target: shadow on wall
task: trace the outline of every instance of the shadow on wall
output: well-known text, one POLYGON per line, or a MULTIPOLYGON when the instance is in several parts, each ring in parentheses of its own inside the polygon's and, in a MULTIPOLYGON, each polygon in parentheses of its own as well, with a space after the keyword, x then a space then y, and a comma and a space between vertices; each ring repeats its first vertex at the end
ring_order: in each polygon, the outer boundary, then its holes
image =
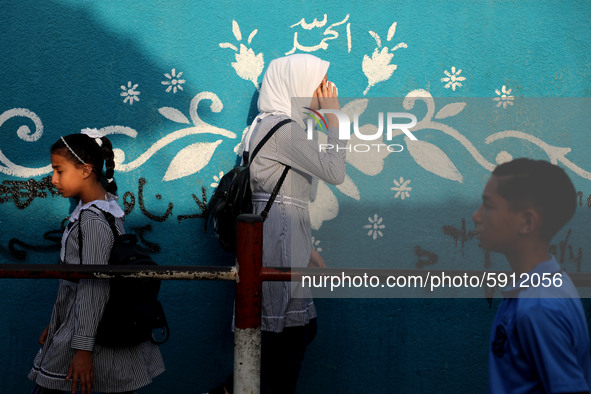
MULTIPOLYGON (((116 120, 126 120, 139 130, 156 129, 152 119, 132 105, 121 105, 120 86, 140 75, 160 76, 164 71, 138 50, 132 41, 104 30, 83 9, 67 8, 61 4, 49 1, 29 6, 25 2, 12 4, 3 9, 4 19, 11 22, 4 25, 3 39, 3 56, 0 63, 7 77, 0 79, 0 88, 3 93, 1 104, 3 108, 22 107, 31 109, 42 118, 45 128, 43 139, 47 144, 33 144, 46 147, 60 135, 76 132, 84 127, 117 124, 116 120), (18 76, 19 84, 13 79, 18 76)), ((143 85, 141 99, 156 96, 156 83, 143 85)), ((142 103, 142 108, 149 106, 142 103)))
MULTIPOLYGON (((30 167, 42 167, 49 163, 48 148, 59 136, 76 132, 86 127, 100 127, 121 124, 137 129, 141 135, 133 141, 135 149, 142 152, 167 132, 164 118, 158 114, 156 100, 162 101, 167 97, 162 85, 163 74, 170 71, 169 65, 159 66, 131 40, 106 29, 81 7, 69 7, 54 1, 35 2, 23 1, 3 5, 0 27, 0 68, 3 72, 0 82, 0 113, 12 108, 26 108, 36 113, 43 121, 44 130, 40 140, 33 144, 17 139, 16 130, 24 123, 34 130, 32 122, 24 118, 9 119, 0 130, 0 148, 13 163, 30 167), (121 86, 129 82, 138 83, 135 78, 142 79, 140 101, 132 105, 123 102, 121 86)), ((228 375, 232 367, 232 343, 231 328, 233 284, 176 282, 164 283, 161 295, 172 330, 170 341, 161 347, 168 369, 145 393, 192 392, 196 381, 205 389, 215 386, 228 375), (175 389, 170 390, 170 382, 175 382, 175 389), (187 340, 192 344, 187 352, 187 340)), ((0 353, 2 357, 0 376, 0 394, 29 392, 31 385, 26 376, 38 347, 37 339, 48 321, 57 286, 57 281, 3 280, 0 294, 2 298, 0 326, 0 353)), ((1 203, 3 228, 11 228, 11 234, 4 234, 0 252, 3 261, 16 262, 7 249, 8 236, 43 244, 43 232, 60 228, 59 222, 68 212, 53 212, 53 206, 61 197, 49 197, 35 202, 25 210, 19 210, 10 201, 1 203), (38 222, 39 217, 44 217, 47 222, 38 222)), ((204 237, 202 219, 191 219, 180 224, 172 218, 164 227, 175 226, 168 234, 173 238, 185 229, 194 230, 188 237, 204 237)), ((58 251, 47 253, 30 252, 26 262, 37 259, 42 263, 54 262, 58 251)), ((175 95, 175 100, 190 101, 196 92, 186 90, 175 95)), ((156 255, 155 260, 162 264, 168 264, 156 255)), ((120 190, 126 188, 118 178, 120 190)), ((202 116, 206 122, 208 113, 202 116)), ((137 179, 129 183, 137 185, 137 179)))
MULTIPOLYGON (((420 387, 416 392, 432 392, 444 386, 446 392, 483 391, 486 386, 487 342, 491 321, 496 311, 496 302, 490 310, 485 299, 318 299, 319 321, 319 335, 310 348, 302 373, 301 392, 384 392, 405 391, 410 387, 420 387), (468 379, 461 371, 473 370, 468 379)), ((413 209, 401 209, 402 203, 397 200, 383 206, 358 203, 344 203, 340 204, 341 216, 326 222, 316 234, 327 264, 331 267, 439 269, 483 269, 486 263, 485 254, 478 246, 470 216, 477 203, 449 200, 413 209), (367 225, 377 221, 366 212, 377 212, 383 219, 382 235, 369 237, 367 225), (359 219, 359 226, 350 226, 359 219), (423 254, 417 254, 417 245, 423 254)), ((190 390, 189 385, 199 384, 199 390, 207 390, 214 383, 223 379, 231 366, 232 339, 229 333, 232 304, 232 283, 175 281, 165 283, 162 296, 172 328, 172 339, 162 347, 168 370, 146 393, 172 392, 168 386, 173 382, 175 391, 190 390)), ((50 309, 49 300, 56 290, 41 292, 34 283, 21 281, 10 281, 3 299, 14 309, 9 309, 5 316, 22 316, 22 310, 27 311, 24 320, 11 319, 7 324, 10 338, 0 338, 10 360, 10 375, 3 376, 7 382, 30 365, 30 358, 25 356, 34 352, 34 341, 38 335, 28 322, 46 319, 50 309), (30 310, 31 300, 44 297, 44 310, 30 310)), ((582 218, 577 217, 552 242, 560 252, 559 242, 567 250, 562 263, 567 272, 576 271, 577 263, 570 258, 568 249, 579 250, 586 235, 575 230, 567 241, 565 232, 571 229, 580 229, 582 218)), ((507 269, 502 258, 497 255, 492 258, 492 270, 507 269)), ((26 387, 26 383, 19 383, 16 388, 26 387)), ((588 310, 591 300, 584 300, 588 310)))

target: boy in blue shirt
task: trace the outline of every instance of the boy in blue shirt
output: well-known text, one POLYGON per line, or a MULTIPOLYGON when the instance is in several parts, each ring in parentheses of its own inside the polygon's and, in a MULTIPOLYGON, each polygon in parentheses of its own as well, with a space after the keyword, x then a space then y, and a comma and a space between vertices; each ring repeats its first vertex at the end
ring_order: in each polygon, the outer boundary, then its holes
POLYGON ((515 274, 515 283, 503 291, 503 298, 492 327, 489 352, 489 393, 572 393, 589 392, 591 385, 591 363, 588 328, 580 299, 571 280, 548 251, 550 239, 572 218, 576 208, 576 192, 570 179, 562 169, 548 162, 525 159, 516 159, 496 167, 485 187, 482 197, 482 204, 473 216, 482 248, 504 254, 515 274))

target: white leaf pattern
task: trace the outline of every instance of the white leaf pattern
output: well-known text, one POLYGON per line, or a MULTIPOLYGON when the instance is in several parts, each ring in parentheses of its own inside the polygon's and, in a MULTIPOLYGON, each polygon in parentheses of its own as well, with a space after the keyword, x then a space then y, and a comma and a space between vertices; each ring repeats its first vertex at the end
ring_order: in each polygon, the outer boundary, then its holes
POLYGON ((346 113, 349 117, 349 119, 353 119, 356 114, 360 116, 364 113, 368 105, 369 101, 368 99, 358 99, 347 103, 342 107, 341 111, 346 113))
POLYGON ((318 181, 318 188, 315 200, 309 204, 309 213, 312 230, 318 230, 324 221, 332 220, 337 217, 339 210, 339 206, 337 198, 327 185, 323 181, 318 181))
POLYGON ((360 200, 360 193, 357 187, 350 177, 347 174, 343 183, 339 185, 337 185, 337 188, 346 195, 358 201, 360 200))
POLYGON ((398 22, 394 22, 389 29, 387 35, 387 41, 391 41, 396 31, 397 23, 398 22))
POLYGON ((221 43, 218 45, 222 48, 229 48, 235 50, 233 51, 238 51, 238 48, 232 44, 230 43, 221 43))
POLYGON ((171 162, 163 178, 163 181, 169 181, 191 175, 199 171, 208 164, 216 149, 223 140, 219 140, 213 143, 196 143, 188 146, 180 151, 171 162))
MULTIPOLYGON (((352 165, 364 174, 372 176, 379 174, 384 169, 384 160, 390 153, 384 146, 378 151, 372 151, 371 155, 366 152, 355 152, 347 153, 347 162, 352 165)), ((367 124, 359 127, 359 131, 363 134, 368 135, 374 135, 377 131, 377 127, 372 124, 367 124)), ((353 133, 349 142, 349 145, 354 146, 365 143, 368 141, 363 141, 354 133, 353 133)), ((371 143, 379 144, 384 143, 383 136, 371 143)))
POLYGON ((381 48, 381 40, 378 34, 372 31, 369 31, 369 33, 376 41, 378 48, 381 48))
POLYGON ((238 41, 241 41, 242 37, 238 23, 234 20, 232 22, 232 30, 235 37, 238 41))
POLYGON ((466 104, 465 102, 456 102, 458 103, 453 103, 445 105, 435 116, 436 119, 442 119, 454 116, 461 112, 461 111, 465 108, 466 104))
POLYGON ((170 107, 162 107, 158 109, 159 113, 168 119, 178 123, 189 124, 190 124, 190 122, 186 116, 184 115, 178 110, 174 108, 170 107))
POLYGON ((407 137, 404 138, 409 152, 418 165, 419 165, 426 170, 441 177, 463 183, 463 177, 449 158, 440 148, 430 143, 420 140, 412 141, 407 137))
POLYGON ((259 29, 256 29, 252 31, 248 38, 247 43, 250 44, 251 44, 251 42, 255 35, 257 34, 258 30, 259 29))

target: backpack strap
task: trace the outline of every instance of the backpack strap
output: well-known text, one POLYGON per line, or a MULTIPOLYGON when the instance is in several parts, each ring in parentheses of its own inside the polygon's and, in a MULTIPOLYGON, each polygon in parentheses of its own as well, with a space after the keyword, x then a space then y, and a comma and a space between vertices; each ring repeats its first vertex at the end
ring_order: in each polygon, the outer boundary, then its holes
POLYGON ((119 243, 120 236, 116 228, 115 221, 115 217, 111 214, 102 210, 94 205, 92 205, 87 209, 81 210, 79 215, 78 232, 78 237, 79 245, 78 243, 79 251, 79 260, 82 265, 82 246, 83 242, 81 221, 83 212, 87 210, 91 210, 96 213, 97 210, 105 217, 111 229, 114 239, 114 244, 119 243), (94 207, 96 209, 90 209, 94 207))
MULTIPOLYGON (((267 219, 269 212, 282 185, 285 179, 287 174, 291 167, 286 165, 284 169, 280 178, 275 186, 267 203, 264 209, 261 213, 261 217, 263 218, 263 222, 267 219)), ((258 152, 263 146, 273 135, 276 131, 284 125, 293 121, 288 118, 276 124, 265 136, 257 146, 250 157, 248 163, 248 167, 251 163, 258 152)))
POLYGON ((119 242, 120 236, 120 235, 116 227, 115 221, 115 217, 110 213, 102 210, 94 205, 90 206, 93 207, 101 213, 106 219, 111 229, 114 239, 114 243, 115 243, 119 242))
POLYGON ((263 218, 263 223, 267 218, 270 210, 276 198, 289 170, 292 167, 288 166, 285 166, 285 168, 282 173, 282 174, 275 187, 264 209, 261 213, 261 217, 263 218))
POLYGON ((82 210, 79 215, 78 222, 78 236, 79 244, 78 242, 79 254, 79 264, 82 265, 82 244, 83 242, 81 221, 82 217, 83 210, 82 210))
POLYGON ((276 131, 284 125, 289 123, 293 121, 292 120, 288 118, 276 124, 263 138, 255 148, 255 149, 252 154, 253 155, 249 155, 248 165, 250 165, 254 159, 256 155, 263 146, 273 135, 276 131))

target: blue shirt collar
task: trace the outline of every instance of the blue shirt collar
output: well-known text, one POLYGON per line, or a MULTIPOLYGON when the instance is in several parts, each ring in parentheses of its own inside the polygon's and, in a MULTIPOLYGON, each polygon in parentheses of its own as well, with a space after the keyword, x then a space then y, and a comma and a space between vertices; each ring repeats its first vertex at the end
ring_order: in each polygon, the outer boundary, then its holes
POLYGON ((522 279, 519 274, 516 278, 516 283, 515 287, 511 286, 501 291, 504 297, 513 297, 522 290, 527 288, 530 286, 521 286, 525 284, 530 284, 532 275, 536 273, 540 275, 540 277, 545 273, 549 273, 551 274, 560 272, 561 268, 553 255, 552 254, 549 260, 542 262, 538 264, 529 272, 522 279))

